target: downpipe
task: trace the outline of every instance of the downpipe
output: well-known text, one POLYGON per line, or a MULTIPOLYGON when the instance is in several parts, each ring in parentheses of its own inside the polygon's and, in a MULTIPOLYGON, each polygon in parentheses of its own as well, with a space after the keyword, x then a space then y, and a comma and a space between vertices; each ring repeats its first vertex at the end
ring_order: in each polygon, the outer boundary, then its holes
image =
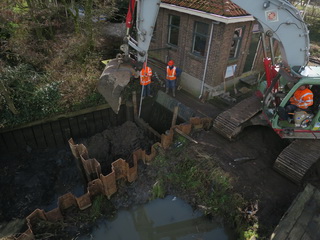
POLYGON ((206 57, 205 65, 202 81, 201 88, 199 98, 200 99, 202 98, 204 87, 205 79, 207 70, 209 55, 211 49, 211 45, 213 33, 213 26, 219 24, 218 22, 214 22, 213 20, 210 33, 209 43, 207 52, 206 57))

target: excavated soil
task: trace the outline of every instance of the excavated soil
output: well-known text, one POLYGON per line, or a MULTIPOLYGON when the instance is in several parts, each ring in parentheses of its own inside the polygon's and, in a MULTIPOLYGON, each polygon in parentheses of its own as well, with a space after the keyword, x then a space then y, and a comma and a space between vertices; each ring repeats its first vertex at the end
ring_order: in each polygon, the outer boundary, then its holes
MULTIPOLYGON (((278 154, 288 145, 287 141, 279 138, 270 128, 260 127, 250 127, 245 129, 237 141, 230 142, 211 130, 206 131, 202 130, 195 131, 191 135, 198 143, 190 143, 190 149, 198 148, 213 158, 233 179, 233 185, 234 191, 239 193, 249 201, 257 204, 258 208, 257 217, 265 235, 271 234, 272 230, 277 224, 296 196, 304 188, 294 184, 273 170, 272 165, 278 154)), ((80 195, 87 191, 85 182, 76 166, 75 161, 68 147, 64 149, 48 149, 44 151, 39 151, 28 148, 21 152, 0 155, 0 238, 2 230, 6 227, 5 223, 17 219, 23 219, 36 208, 47 210, 55 208, 58 197, 68 192, 80 195)), ((149 150, 153 142, 147 139, 142 131, 134 123, 128 122, 114 129, 108 129, 88 139, 75 139, 75 143, 82 143, 87 146, 90 157, 98 160, 102 167, 103 174, 109 174, 111 162, 121 157, 131 163, 131 152, 138 148, 149 150)), ((136 181, 130 184, 123 182, 117 193, 110 199, 117 209, 147 202, 150 197, 157 170, 152 167, 139 162, 138 173, 139 177, 136 181)), ((169 192, 169 194, 178 195, 183 199, 190 200, 192 196, 175 192, 169 192)), ((312 179, 314 184, 319 184, 318 178, 312 179)), ((215 114, 220 110, 214 109, 215 114)))
MULTIPOLYGON (((0 203, 0 238, 3 237, 5 232, 23 232, 23 221, 19 221, 19 224, 14 223, 10 226, 6 226, 6 223, 19 219, 23 219, 37 208, 49 211, 57 207, 58 197, 70 192, 78 197, 87 192, 87 184, 69 148, 59 149, 55 149, 37 150, 28 148, 19 152, 0 154, 0 190, 1 194, 0 203)), ((153 143, 144 136, 144 131, 137 127, 135 123, 131 122, 126 122, 121 126, 106 130, 87 139, 81 139, 75 140, 77 144, 83 143, 87 147, 90 158, 96 158, 101 164, 102 173, 107 176, 111 171, 111 163, 118 158, 126 159, 130 163, 132 159, 132 152, 137 149, 149 149, 153 143)))
MULTIPOLYGON (((198 144, 190 142, 187 150, 190 157, 197 157, 196 152, 200 151, 212 157, 215 162, 233 179, 232 183, 234 191, 242 196, 249 202, 256 205, 258 209, 256 216, 258 218, 260 229, 260 236, 269 237, 283 215, 302 188, 294 184, 273 170, 272 165, 276 157, 288 143, 280 139, 271 129, 262 127, 252 127, 247 129, 242 133, 241 140, 233 142, 228 141, 211 130, 207 131, 201 130, 195 132, 190 136, 199 143, 198 144), (245 159, 242 161, 236 161, 240 159, 245 159)), ((152 187, 155 182, 155 178, 157 170, 152 166, 139 165, 139 177, 137 181, 121 189, 112 199, 117 209, 147 202, 150 197, 152 187)), ((180 192, 176 189, 168 189, 166 193, 178 196, 196 207, 193 196, 184 192, 180 192)))
MULTIPOLYGON (((277 173, 271 168, 276 157, 288 143, 277 136, 271 129, 263 127, 250 127, 245 129, 238 141, 230 142, 211 130, 197 130, 190 135, 198 144, 190 142, 190 149, 198 149, 213 157, 220 167, 232 177, 234 191, 240 194, 249 201, 258 204, 257 216, 265 234, 271 234, 272 230, 277 224, 296 196, 302 189, 277 173), (234 161, 238 159, 245 159, 242 161, 234 161)), ((1 182, 0 189, 2 193, 1 200, 1 222, 25 217, 37 208, 48 210, 56 207, 57 198, 69 191, 76 192, 81 195, 85 190, 85 184, 68 149, 50 150, 39 152, 29 149, 25 152, 8 156, 1 155, 1 182)), ((79 140, 75 143, 82 143, 87 146, 90 158, 96 158, 102 165, 103 174, 109 174, 110 163, 117 158, 122 158, 131 161, 131 153, 138 148, 149 149, 153 142, 146 138, 143 131, 131 122, 127 122, 120 126, 113 129, 108 129, 87 139, 79 140)), ((147 202, 151 196, 151 191, 157 171, 154 167, 145 165, 140 160, 138 170, 138 179, 130 184, 123 182, 116 194, 112 196, 111 201, 117 209, 147 202)), ((167 192, 190 202, 193 197, 187 194, 176 192, 167 192)), ((190 157, 195 152, 190 151, 190 157)))

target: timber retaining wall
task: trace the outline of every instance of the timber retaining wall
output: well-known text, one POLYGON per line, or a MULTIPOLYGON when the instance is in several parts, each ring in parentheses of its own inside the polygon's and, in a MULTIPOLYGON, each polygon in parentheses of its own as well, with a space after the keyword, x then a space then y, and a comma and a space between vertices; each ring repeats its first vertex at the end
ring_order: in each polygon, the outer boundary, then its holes
POLYGON ((4 129, 0 130, 0 152, 12 152, 22 150, 26 150, 28 147, 32 149, 38 149, 55 148, 67 146, 69 138, 77 139, 89 137, 108 128, 118 126, 129 120, 133 120, 130 114, 127 113, 133 111, 132 106, 122 105, 118 114, 115 114, 111 108, 106 104, 91 108, 90 108, 75 112, 59 115, 49 119, 34 122, 17 127, 18 128, 4 129))

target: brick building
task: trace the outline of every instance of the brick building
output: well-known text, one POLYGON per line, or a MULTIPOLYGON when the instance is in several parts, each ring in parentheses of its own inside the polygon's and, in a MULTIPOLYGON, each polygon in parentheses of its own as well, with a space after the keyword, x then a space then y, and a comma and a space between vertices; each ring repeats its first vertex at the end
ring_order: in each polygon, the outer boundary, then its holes
MULTIPOLYGON (((256 26, 254 18, 235 4, 228 0, 161 0, 161 4, 153 37, 148 55, 149 57, 149 63, 161 77, 165 78, 165 67, 167 62, 171 59, 175 61, 175 65, 183 70, 181 77, 181 87, 193 95, 199 97, 205 93, 210 97, 220 94, 231 82, 233 85, 233 79, 241 75, 244 70, 248 56, 252 40, 253 30, 256 26)), ((255 53, 257 49, 254 49, 251 53, 255 53)))

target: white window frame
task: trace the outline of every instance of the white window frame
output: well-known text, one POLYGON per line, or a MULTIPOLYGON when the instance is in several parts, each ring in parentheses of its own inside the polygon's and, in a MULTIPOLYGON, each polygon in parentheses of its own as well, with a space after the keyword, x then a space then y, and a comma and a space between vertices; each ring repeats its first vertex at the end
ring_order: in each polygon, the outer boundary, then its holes
POLYGON ((174 46, 178 46, 179 39, 180 25, 180 16, 175 15, 171 15, 170 13, 169 17, 168 34, 168 36, 167 43, 174 46), (178 42, 176 43, 170 42, 172 41, 171 36, 172 38, 172 32, 176 30, 177 32, 177 39, 174 39, 178 42), (175 17, 179 18, 179 25, 175 25, 172 23, 173 17, 175 17))
POLYGON ((191 52, 196 55, 204 57, 205 55, 206 47, 208 39, 209 29, 209 24, 201 22, 195 21, 194 26, 193 39, 191 52), (201 52, 197 49, 195 49, 197 45, 196 43, 197 41, 197 37, 199 40, 199 38, 203 40, 201 41, 204 41, 202 52, 201 52), (202 24, 207 27, 206 32, 205 34, 198 31, 198 28, 199 24, 202 24))

